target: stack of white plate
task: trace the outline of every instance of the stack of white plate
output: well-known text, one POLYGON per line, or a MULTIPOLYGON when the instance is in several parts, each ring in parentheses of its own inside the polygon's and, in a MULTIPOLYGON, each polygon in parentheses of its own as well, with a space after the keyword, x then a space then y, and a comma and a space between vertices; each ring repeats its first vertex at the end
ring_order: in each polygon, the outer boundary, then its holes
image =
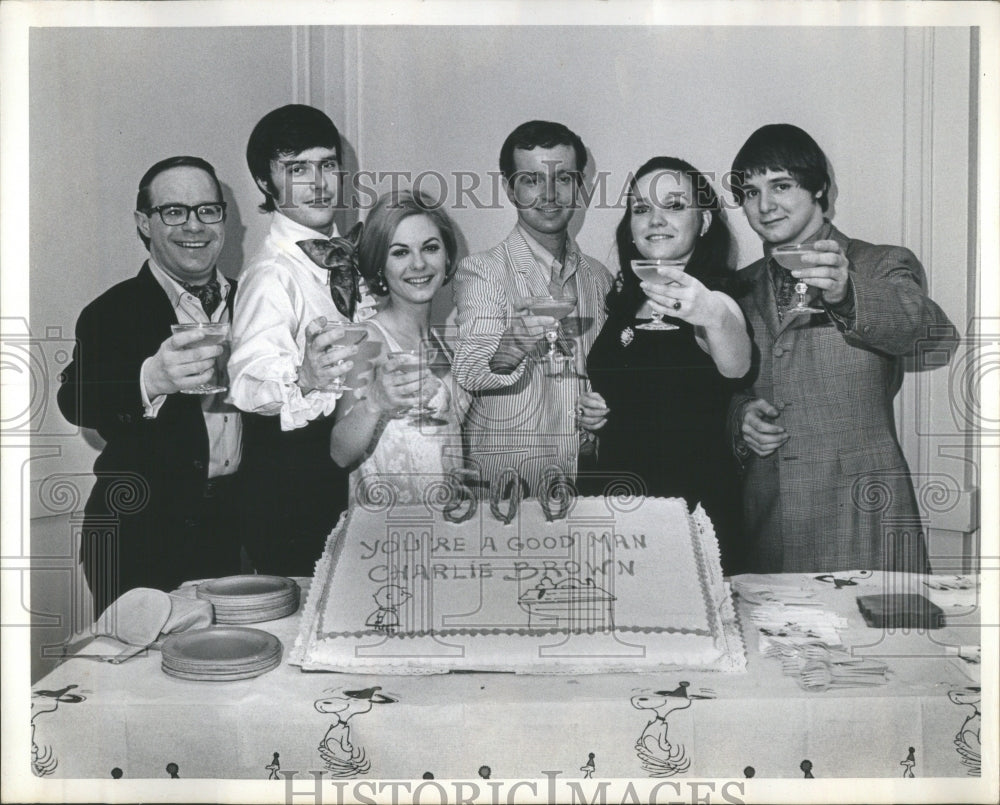
POLYGON ((188 631, 167 638, 162 645, 162 669, 166 674, 183 679, 199 681, 231 681, 252 678, 266 673, 281 664, 282 646, 277 637, 261 630, 227 626, 188 631))
POLYGON ((284 577, 263 575, 237 575, 206 581, 198 585, 196 596, 209 601, 213 605, 215 622, 222 624, 238 624, 257 623, 281 618, 295 613, 299 605, 299 587, 293 580, 284 577))

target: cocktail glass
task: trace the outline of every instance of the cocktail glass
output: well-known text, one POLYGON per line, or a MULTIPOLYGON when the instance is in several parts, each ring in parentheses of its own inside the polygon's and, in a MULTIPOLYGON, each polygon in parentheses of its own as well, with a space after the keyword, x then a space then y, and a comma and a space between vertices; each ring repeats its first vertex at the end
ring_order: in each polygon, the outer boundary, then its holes
POLYGON ((571 355, 561 354, 556 347, 559 337, 560 328, 559 321, 573 312, 577 304, 577 298, 573 296, 555 297, 548 295, 534 295, 518 299, 519 306, 526 310, 529 315, 551 317, 557 320, 554 327, 546 329, 545 337, 549 347, 545 357, 549 363, 549 375, 561 375, 563 370, 563 363, 573 359, 571 355))
POLYGON ((180 389, 181 393, 188 394, 207 395, 228 391, 226 371, 230 350, 230 323, 222 322, 177 323, 170 326, 173 333, 195 330, 203 335, 200 339, 187 345, 188 349, 212 345, 222 345, 223 349, 221 354, 216 358, 213 378, 209 381, 188 389, 180 389))
MULTIPOLYGON (((409 424, 429 426, 439 426, 446 425, 448 421, 438 416, 436 410, 430 407, 425 400, 432 398, 433 394, 422 396, 420 402, 407 409, 405 413, 409 424)), ((417 350, 394 350, 387 353, 387 358, 393 361, 396 366, 395 371, 410 371, 423 368, 421 353, 417 350)), ((437 384, 443 381, 431 374, 432 381, 437 384)), ((435 384, 435 393, 437 388, 435 384)))
MULTIPOLYGON (((329 348, 358 345, 368 338, 369 333, 368 329, 364 324, 348 322, 328 321, 325 327, 312 338, 316 337, 321 333, 332 331, 338 331, 342 332, 341 338, 331 344, 329 348)), ((342 376, 332 381, 324 390, 336 393, 342 393, 355 390, 354 388, 346 386, 342 376)), ((337 365, 343 364, 342 359, 337 365)))
MULTIPOLYGON (((810 243, 801 243, 797 244, 787 244, 774 247, 770 252, 779 265, 789 271, 811 267, 812 263, 803 262, 803 257, 807 255, 819 254, 810 243)), ((809 286, 803 280, 798 280, 794 287, 797 296, 795 305, 787 309, 784 313, 792 315, 820 313, 824 312, 822 308, 813 307, 807 304, 807 294, 809 286)))
MULTIPOLYGON (((631 260, 632 269, 640 281, 666 286, 676 285, 677 283, 662 276, 658 270, 662 267, 670 267, 684 270, 687 265, 684 261, 661 258, 631 260)), ((636 329, 659 331, 667 331, 679 329, 676 325, 663 321, 663 313, 651 311, 651 321, 643 324, 637 325, 636 329)))

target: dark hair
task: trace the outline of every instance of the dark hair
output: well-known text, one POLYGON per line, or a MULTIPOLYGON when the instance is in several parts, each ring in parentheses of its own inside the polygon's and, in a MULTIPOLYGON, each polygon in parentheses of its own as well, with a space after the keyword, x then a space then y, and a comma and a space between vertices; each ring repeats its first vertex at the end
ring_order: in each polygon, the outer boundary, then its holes
MULTIPOLYGON (((149 168, 140 180, 136 200, 136 210, 140 212, 148 212, 152 206, 150 187, 157 176, 168 170, 179 167, 192 167, 203 171, 210 176, 215 186, 219 201, 223 200, 222 189, 214 168, 211 164, 202 158, 190 156, 175 156, 161 160, 149 168)), ((150 240, 137 228, 137 233, 148 251, 150 240)))
POLYGON ((254 179, 268 188, 260 208, 264 213, 276 210, 273 196, 278 192, 271 181, 270 162, 280 156, 291 156, 312 148, 321 147, 335 149, 339 160, 342 156, 342 145, 339 131, 327 115, 314 107, 298 104, 290 104, 269 112, 255 126, 248 141, 246 153, 248 166, 254 179))
POLYGON ((732 168, 734 174, 733 193, 737 203, 742 204, 744 199, 743 181, 746 177, 768 171, 786 171, 793 176, 798 183, 812 194, 822 192, 818 200, 822 211, 826 212, 829 205, 828 193, 831 183, 826 155, 812 137, 799 127, 789 124, 769 124, 758 129, 748 138, 735 157, 732 168))
POLYGON ((509 134, 501 148, 499 158, 499 166, 501 174, 509 182, 515 171, 513 151, 516 149, 531 150, 537 147, 550 148, 560 145, 572 146, 576 156, 576 167, 582 177, 587 163, 586 149, 580 137, 562 124, 554 122, 534 120, 522 124, 509 134))
POLYGON ((445 247, 447 259, 445 283, 450 280, 457 266, 457 242, 454 225, 447 213, 438 205, 432 204, 425 194, 416 194, 409 190, 404 190, 394 193, 388 193, 381 196, 365 220, 362 236, 358 246, 359 270, 373 293, 384 297, 389 292, 384 279, 384 271, 390 244, 398 226, 404 219, 417 215, 427 215, 438 228, 445 247))
POLYGON ((632 238, 631 223, 631 197, 635 190, 637 179, 657 171, 667 171, 686 176, 691 183, 693 207, 711 212, 711 222, 705 234, 698 239, 685 271, 713 290, 723 290, 729 293, 738 293, 735 273, 730 269, 731 235, 716 193, 707 177, 683 159, 659 155, 645 162, 629 180, 629 199, 623 216, 616 230, 616 241, 620 272, 606 298, 606 304, 609 316, 632 317, 644 301, 645 295, 631 266, 631 261, 642 257, 632 238))

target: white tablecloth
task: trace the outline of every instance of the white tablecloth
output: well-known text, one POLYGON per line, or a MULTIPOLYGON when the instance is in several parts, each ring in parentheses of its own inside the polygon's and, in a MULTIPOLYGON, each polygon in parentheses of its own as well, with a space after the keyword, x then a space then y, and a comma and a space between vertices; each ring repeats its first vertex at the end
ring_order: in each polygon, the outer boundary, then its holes
MULTIPOLYGON (((845 588, 809 575, 772 576, 775 583, 813 588, 821 605, 849 619, 844 638, 858 654, 883 659, 890 667, 890 683, 878 688, 806 692, 782 673, 778 660, 761 657, 746 602, 737 601, 748 652, 747 673, 678 672, 648 675, 532 676, 480 673, 411 677, 306 673, 287 663, 256 679, 222 683, 184 681, 163 674, 156 650, 116 666, 80 657, 66 662, 34 686, 33 735, 38 773, 48 778, 179 778, 257 779, 346 775, 353 772, 332 764, 322 746, 345 735, 358 760, 353 774, 377 778, 541 778, 557 771, 562 777, 625 778, 661 776, 730 778, 875 777, 967 777, 977 772, 967 749, 979 736, 976 683, 961 671, 953 649, 978 642, 979 613, 953 608, 946 629, 892 634, 865 626, 854 601, 858 595, 880 592, 887 580, 879 574, 845 588), (656 713, 633 706, 634 696, 682 689, 688 694, 663 722, 653 723, 656 713), (379 687, 368 711, 363 703, 344 723, 329 705, 323 713, 316 702, 358 702, 357 693, 379 687), (653 763, 636 749, 646 729, 660 736, 665 720, 669 747, 653 763), (52 693, 65 689, 56 708, 51 709, 52 693)), ((256 626, 280 637, 287 655, 299 628, 299 614, 256 626)))

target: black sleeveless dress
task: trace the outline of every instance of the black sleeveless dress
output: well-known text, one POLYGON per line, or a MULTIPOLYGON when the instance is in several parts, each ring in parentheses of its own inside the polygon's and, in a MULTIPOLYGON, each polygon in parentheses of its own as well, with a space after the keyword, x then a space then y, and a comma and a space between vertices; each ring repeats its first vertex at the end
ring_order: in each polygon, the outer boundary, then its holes
POLYGON ((710 356, 697 345, 692 324, 664 317, 680 329, 669 331, 637 330, 636 325, 648 320, 613 316, 608 319, 588 355, 588 371, 593 389, 602 395, 610 410, 607 424, 600 430, 597 457, 576 482, 581 495, 600 495, 631 486, 649 496, 684 498, 691 509, 700 501, 712 521, 721 548, 723 569, 728 576, 743 571, 739 534, 741 513, 737 468, 725 429, 729 396, 745 382, 722 377, 710 356))

